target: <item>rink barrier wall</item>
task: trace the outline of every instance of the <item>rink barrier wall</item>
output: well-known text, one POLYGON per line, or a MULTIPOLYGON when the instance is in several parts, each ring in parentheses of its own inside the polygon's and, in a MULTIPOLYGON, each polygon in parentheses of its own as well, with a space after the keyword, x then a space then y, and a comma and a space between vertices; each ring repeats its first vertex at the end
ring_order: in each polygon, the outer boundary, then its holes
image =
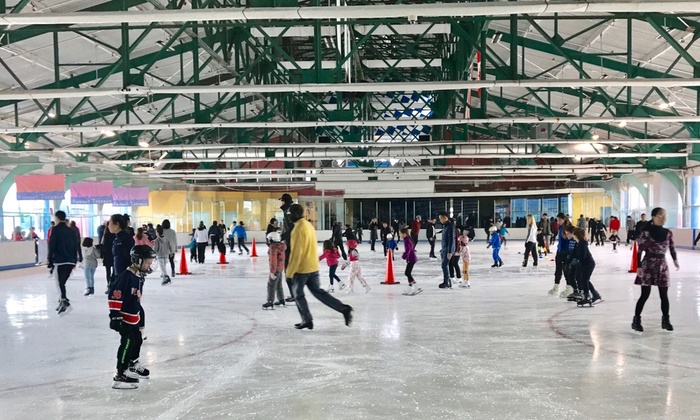
MULTIPOLYGON (((0 242, 0 271, 31 267, 35 267, 34 246, 33 241, 22 241, 20 242, 0 242)), ((700 230, 692 229, 672 229, 676 246, 681 249, 695 249, 692 242, 700 230)), ((518 241, 525 241, 527 228, 510 228, 507 239, 512 247, 518 241)), ((251 243, 253 238, 259 243, 265 243, 265 231, 249 231, 246 242, 251 243)), ((39 262, 45 265, 47 248, 46 241, 42 240, 39 244, 39 262)), ((188 245, 191 237, 189 233, 178 233, 178 248, 188 245)), ((331 237, 331 231, 317 231, 317 239, 319 243, 331 237)), ((484 230, 479 228, 476 232, 476 241, 484 241, 486 236, 484 230)), ((363 242, 368 242, 370 234, 367 230, 363 236, 363 242)), ((424 233, 421 232, 420 242, 425 240, 424 233)))

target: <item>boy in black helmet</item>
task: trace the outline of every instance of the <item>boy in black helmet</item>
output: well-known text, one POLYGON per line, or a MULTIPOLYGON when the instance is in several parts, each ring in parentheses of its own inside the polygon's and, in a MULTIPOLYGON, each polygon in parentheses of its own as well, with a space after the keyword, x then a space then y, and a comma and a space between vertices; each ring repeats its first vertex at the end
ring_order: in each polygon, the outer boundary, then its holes
POLYGON ((140 301, 143 282, 146 274, 152 272, 151 265, 156 257, 154 250, 146 245, 133 246, 130 254, 131 258, 131 265, 117 279, 109 289, 108 298, 110 313, 110 328, 120 333, 121 339, 117 355, 117 372, 113 379, 112 389, 133 389, 138 388, 139 379, 149 379, 150 372, 140 364, 139 359, 141 345, 143 340, 139 326, 141 319, 141 310, 140 301))

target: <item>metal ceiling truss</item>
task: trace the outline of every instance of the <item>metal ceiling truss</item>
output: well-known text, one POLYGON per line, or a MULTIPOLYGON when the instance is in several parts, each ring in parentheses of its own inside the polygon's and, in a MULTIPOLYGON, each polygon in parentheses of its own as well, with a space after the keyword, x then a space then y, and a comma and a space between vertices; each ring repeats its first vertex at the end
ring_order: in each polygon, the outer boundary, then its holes
MULTIPOLYGON (((410 1, 395 5, 349 0, 338 6, 322 6, 319 0, 251 0, 245 3, 227 0, 157 1, 106 2, 72 13, 25 13, 28 1, 22 0, 0 20, 9 25, 0 34, 0 45, 22 50, 24 43, 51 38, 53 43, 54 80, 28 88, 15 73, 17 88, 0 90, 0 109, 5 120, 0 125, 0 147, 19 152, 29 150, 57 151, 80 162, 111 162, 126 170, 143 170, 142 165, 158 168, 148 176, 173 176, 163 170, 191 170, 194 162, 210 172, 191 172, 197 181, 234 175, 246 165, 282 163, 287 175, 312 168, 328 170, 339 159, 349 172, 373 171, 376 160, 397 159, 412 176, 450 167, 449 159, 473 159, 472 165, 452 175, 485 174, 490 164, 537 172, 540 164, 601 164, 615 174, 648 169, 685 167, 688 159, 700 159, 700 67, 692 51, 700 33, 698 1, 564 1, 439 3, 410 1), (665 69, 635 64, 632 28, 649 28, 668 44, 667 50, 676 56, 665 69), (62 69, 76 67, 59 41, 59 35, 76 34, 118 56, 113 62, 93 63, 67 75, 62 69), (627 51, 591 52, 587 50, 616 20, 627 23, 627 51), (402 149, 375 144, 379 141, 412 142, 429 135, 430 145, 402 149), (659 110, 657 102, 672 104, 671 90, 693 94, 693 101, 659 110), (158 67, 179 61, 179 75, 166 74, 158 67), (575 69, 580 79, 552 78, 552 72, 562 73, 575 69), (533 72, 531 63, 551 55, 553 62, 533 72), (591 69, 624 76, 592 78, 591 69), (546 127, 546 138, 532 135, 533 127, 546 127), (579 27, 574 33, 559 32, 569 22, 579 27), (148 44, 156 33, 162 35, 155 50, 148 44), (494 29, 492 22, 507 23, 508 30, 494 29), (332 145, 315 149, 311 144, 330 141, 332 145), (479 141, 498 139, 504 144, 484 144, 479 141), (566 98, 568 109, 553 99, 566 98), (521 30, 524 22, 534 35, 521 30), (589 144, 590 150, 571 149, 589 144)), ((594 178, 604 173, 601 165, 580 173, 594 178)), ((575 177, 564 170, 549 174, 560 178, 575 177)), ((11 64, 3 70, 13 75, 11 64)))

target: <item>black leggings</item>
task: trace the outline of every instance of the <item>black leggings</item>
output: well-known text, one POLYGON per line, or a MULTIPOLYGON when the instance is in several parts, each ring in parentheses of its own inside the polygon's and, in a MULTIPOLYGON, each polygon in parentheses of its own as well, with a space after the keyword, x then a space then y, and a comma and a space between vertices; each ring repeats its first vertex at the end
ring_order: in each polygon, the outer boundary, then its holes
POLYGON ((538 266, 537 246, 536 243, 532 242, 526 242, 525 247, 525 252, 523 264, 525 266, 527 266, 528 258, 531 254, 532 255, 533 261, 533 266, 538 266))
POLYGON ((107 284, 108 288, 111 284, 112 278, 114 273, 113 266, 109 265, 105 265, 106 276, 107 284))
POLYGON ((460 256, 456 254, 451 257, 449 264, 449 270, 450 278, 454 278, 456 275, 456 278, 461 279, 461 273, 459 265, 459 262, 460 256))
MULTIPOLYGON (((636 305, 635 316, 641 316, 644 306, 651 293, 652 286, 641 286, 641 295, 636 305)), ((658 287, 661 304, 662 316, 668 316, 670 307, 668 296, 668 287, 658 287)))
POLYGON ((197 242, 197 252, 198 262, 200 263, 204 263, 205 261, 205 255, 208 243, 206 242, 197 242))
POLYGON ((174 276, 175 272, 175 254, 169 254, 169 260, 171 268, 171 272, 174 276))
POLYGON ((339 284, 342 280, 336 275, 336 271, 338 267, 338 264, 334 264, 336 265, 329 266, 329 271, 330 285, 332 286, 335 279, 339 284))
POLYGON ((247 238, 240 238, 239 236, 238 241, 239 254, 240 253, 242 253, 242 250, 245 249, 248 254, 249 252, 249 250, 245 244, 245 239, 247 238))
POLYGON ((409 284, 411 284, 415 282, 414 278, 412 276, 412 271, 414 267, 415 263, 409 262, 408 261, 405 271, 404 275, 405 274, 409 282, 409 284))
POLYGON ((585 293, 592 292, 595 296, 597 293, 593 285, 590 281, 592 274, 595 269, 595 262, 591 262, 584 265, 578 266, 576 276, 579 290, 585 293))
POLYGON ((568 284, 568 280, 569 274, 566 268, 566 262, 568 255, 564 253, 560 252, 555 255, 555 284, 560 284, 561 278, 563 273, 568 284))

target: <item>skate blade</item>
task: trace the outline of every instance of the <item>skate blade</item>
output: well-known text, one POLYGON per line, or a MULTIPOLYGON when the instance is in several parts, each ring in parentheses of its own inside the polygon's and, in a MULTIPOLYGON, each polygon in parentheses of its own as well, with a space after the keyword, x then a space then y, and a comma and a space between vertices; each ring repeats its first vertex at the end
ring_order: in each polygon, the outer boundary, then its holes
POLYGON ((112 389, 126 390, 127 389, 137 389, 138 387, 138 383, 130 383, 118 382, 114 381, 112 385, 112 389))
POLYGON ((73 311, 72 306, 68 306, 63 312, 58 313, 59 316, 62 317, 66 316, 69 313, 73 311))

